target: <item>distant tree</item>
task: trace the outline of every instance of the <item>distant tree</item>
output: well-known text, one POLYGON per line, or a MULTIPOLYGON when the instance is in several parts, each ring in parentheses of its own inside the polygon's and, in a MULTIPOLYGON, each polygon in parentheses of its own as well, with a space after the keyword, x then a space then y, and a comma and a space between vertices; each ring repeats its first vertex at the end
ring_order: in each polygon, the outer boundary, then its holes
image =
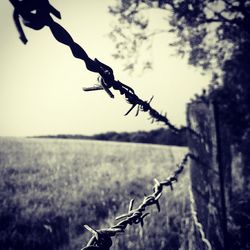
POLYGON ((160 31, 158 31, 148 34, 147 29, 150 19, 146 14, 150 9, 157 8, 165 10, 166 15, 168 22, 172 28, 168 31, 176 33, 176 40, 173 44, 180 55, 188 54, 188 59, 190 64, 201 67, 205 70, 210 69, 216 74, 218 68, 222 70, 226 61, 230 59, 234 51, 238 50, 242 47, 242 43, 249 41, 250 13, 250 1, 248 0, 149 0, 119 0, 116 6, 110 7, 110 12, 119 17, 119 23, 111 33, 111 37, 118 42, 116 44, 117 50, 114 57, 124 59, 124 49, 135 53, 140 48, 141 44, 160 31), (132 32, 132 36, 127 36, 128 32, 132 32))
MULTIPOLYGON (((230 128, 235 141, 240 141, 245 138, 248 133, 250 126, 250 15, 250 0, 138 0, 119 0, 116 6, 110 7, 110 12, 118 17, 119 23, 111 32, 111 36, 116 42, 117 51, 114 56, 121 59, 125 58, 124 53, 130 53, 131 58, 133 54, 138 57, 138 52, 140 47, 153 36, 159 32, 173 32, 176 36, 176 41, 172 44, 180 55, 186 55, 190 64, 200 67, 205 71, 210 70, 213 74, 212 84, 218 83, 222 83, 223 87, 218 91, 211 90, 209 98, 216 98, 219 102, 223 103, 223 110, 224 118, 230 128), (149 33, 147 29, 151 20, 146 13, 153 9, 160 9, 164 10, 169 24, 166 29, 149 33)), ((127 65, 128 69, 133 70, 133 62, 127 65)), ((151 66, 149 61, 145 65, 151 66)))
MULTIPOLYGON (((211 93, 210 96, 220 104, 221 112, 221 117, 228 126, 229 130, 230 129, 232 140, 238 144, 242 142, 246 143, 248 140, 250 144, 250 75, 250 41, 246 41, 241 43, 239 47, 235 49, 230 59, 226 61, 223 66, 224 75, 223 80, 223 87, 211 93)), ((247 147, 249 148, 249 144, 247 147)))

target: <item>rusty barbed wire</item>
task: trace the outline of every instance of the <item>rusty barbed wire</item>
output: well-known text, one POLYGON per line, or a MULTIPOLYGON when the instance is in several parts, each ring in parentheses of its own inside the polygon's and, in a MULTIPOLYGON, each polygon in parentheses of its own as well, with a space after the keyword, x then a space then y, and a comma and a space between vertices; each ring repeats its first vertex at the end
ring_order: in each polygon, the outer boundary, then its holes
POLYGON ((68 32, 59 24, 54 21, 50 14, 52 14, 60 19, 61 17, 60 12, 56 10, 53 6, 51 6, 48 0, 37 1, 29 0, 25 0, 21 1, 17 0, 10 0, 10 1, 14 7, 14 13, 13 17, 22 41, 24 44, 28 41, 24 33, 19 20, 19 16, 22 17, 24 25, 36 30, 48 26, 57 41, 68 46, 71 50, 73 56, 84 61, 87 69, 91 71, 99 74, 99 85, 88 88, 83 88, 84 91, 92 91, 100 89, 104 89, 112 99, 114 96, 110 89, 112 88, 120 92, 121 95, 124 95, 127 102, 133 106, 124 114, 127 115, 137 106, 136 117, 140 111, 148 112, 150 116, 151 122, 162 122, 170 128, 173 132, 178 133, 179 129, 169 121, 166 114, 162 114, 153 108, 151 105, 152 98, 148 101, 144 101, 137 96, 132 88, 115 79, 112 68, 97 59, 92 60, 81 46, 75 42, 68 32))
POLYGON ((161 197, 164 187, 170 187, 171 190, 173 190, 173 183, 178 182, 178 176, 183 172, 184 168, 187 163, 189 158, 195 159, 195 156, 189 153, 187 153, 182 160, 177 166, 177 168, 171 176, 166 179, 162 181, 158 181, 157 179, 154 179, 155 184, 153 187, 153 193, 147 196, 145 196, 141 204, 137 208, 133 209, 134 199, 131 200, 129 204, 128 212, 117 217, 116 218, 119 222, 109 228, 104 229, 96 230, 92 228, 88 225, 84 225, 85 228, 93 234, 87 245, 80 250, 100 249, 105 250, 109 250, 112 245, 112 239, 116 234, 123 233, 128 225, 139 224, 143 227, 144 223, 144 218, 150 214, 145 212, 146 208, 150 206, 155 206, 160 213, 160 209, 159 198, 161 197))

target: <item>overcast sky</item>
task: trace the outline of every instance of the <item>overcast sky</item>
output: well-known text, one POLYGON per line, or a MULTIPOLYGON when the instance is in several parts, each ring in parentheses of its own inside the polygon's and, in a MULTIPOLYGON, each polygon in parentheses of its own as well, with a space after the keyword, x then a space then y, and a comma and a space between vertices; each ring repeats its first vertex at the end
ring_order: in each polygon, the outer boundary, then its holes
MULTIPOLYGON (((133 116, 135 111, 126 117, 123 116, 130 107, 120 95, 114 91, 115 99, 110 99, 105 92, 101 91, 87 93, 82 91, 82 87, 90 86, 96 83, 97 75, 87 71, 83 62, 73 57, 69 49, 55 40, 47 27, 36 32, 24 26, 25 33, 29 42, 24 46, 19 39, 12 17, 13 8, 8 0, 0 1, 0 104, 0 136, 23 136, 67 133, 68 134, 91 134, 109 131, 126 131, 149 130, 161 127, 160 125, 152 124, 147 119, 148 115, 140 113, 138 117, 133 116)), ((142 99, 147 100, 154 94, 152 106, 163 112, 167 112, 170 120, 177 125, 185 124, 185 112, 186 104, 195 93, 200 92, 202 88, 208 84, 209 76, 202 76, 198 70, 188 65, 185 60, 172 56, 175 50, 167 45, 170 40, 170 36, 166 34, 155 37, 152 51, 145 50, 143 55, 149 55, 154 64, 154 69, 141 74, 128 75, 123 69, 122 64, 115 60, 111 56, 114 51, 114 45, 107 35, 115 21, 113 17, 108 13, 108 5, 114 1, 108 0, 70 0, 50 1, 61 13, 63 19, 59 22, 86 51, 91 58, 97 58, 113 68, 116 79, 134 88, 136 92, 142 99)), ((151 13, 153 27, 164 27, 160 11, 151 13)))

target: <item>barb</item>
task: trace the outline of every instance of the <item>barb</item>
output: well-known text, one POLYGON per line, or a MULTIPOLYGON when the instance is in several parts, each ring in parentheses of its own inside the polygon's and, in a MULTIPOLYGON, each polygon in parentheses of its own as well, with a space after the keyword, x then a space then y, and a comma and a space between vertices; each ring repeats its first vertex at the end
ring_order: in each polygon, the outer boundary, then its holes
POLYGON ((87 249, 98 249, 109 250, 112 245, 112 237, 119 233, 124 232, 127 226, 134 224, 140 224, 143 228, 144 222, 144 218, 150 214, 145 211, 147 207, 155 205, 158 211, 160 211, 160 207, 159 200, 162 194, 163 188, 169 186, 173 191, 173 183, 177 182, 179 175, 183 172, 184 168, 187 163, 188 159, 192 159, 195 157, 189 153, 184 156, 181 162, 177 167, 173 174, 165 180, 161 181, 161 182, 154 178, 155 185, 153 187, 153 193, 147 196, 145 196, 141 204, 137 208, 133 209, 134 199, 131 200, 129 204, 128 213, 120 215, 116 218, 119 222, 107 229, 95 230, 85 224, 85 228, 92 233, 92 237, 88 243, 86 247, 82 248, 82 250, 87 249))
MULTIPOLYGON (((127 102, 132 105, 125 115, 128 115, 137 105, 137 110, 136 115, 138 115, 139 111, 148 112, 153 122, 162 122, 170 128, 174 132, 178 133, 179 129, 168 120, 167 116, 160 113, 152 107, 150 103, 153 100, 148 101, 144 101, 137 96, 132 88, 115 79, 112 68, 97 59, 92 60, 81 46, 75 42, 68 32, 60 25, 54 21, 50 14, 52 14, 58 18, 61 18, 60 13, 52 6, 50 4, 48 0, 35 1, 29 0, 17 1, 19 0, 10 0, 10 1, 14 7, 14 19, 21 39, 25 44, 27 41, 18 18, 21 16, 23 20, 23 24, 26 26, 36 30, 48 26, 57 41, 68 46, 71 50, 73 56, 84 61, 87 69, 100 75, 102 89, 106 91, 111 98, 115 98, 109 88, 119 91, 120 94, 125 96, 127 102)), ((90 88, 84 89, 84 91, 93 91, 97 88, 95 86, 90 88)))

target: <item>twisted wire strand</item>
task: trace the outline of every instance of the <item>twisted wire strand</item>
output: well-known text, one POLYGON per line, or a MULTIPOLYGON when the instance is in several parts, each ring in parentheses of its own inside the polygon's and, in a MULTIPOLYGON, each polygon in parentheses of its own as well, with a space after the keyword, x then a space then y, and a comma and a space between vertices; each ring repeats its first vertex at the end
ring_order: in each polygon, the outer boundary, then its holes
MULTIPOLYGON (((14 15, 13 17, 17 27, 21 39, 23 43, 27 43, 27 40, 23 31, 18 17, 21 16, 23 20, 23 24, 35 30, 43 28, 45 26, 49 27, 55 39, 59 42, 69 47, 74 57, 83 60, 88 70, 99 74, 101 78, 101 87, 113 98, 114 96, 109 89, 112 88, 118 91, 122 95, 124 95, 127 102, 132 105, 131 107, 125 115, 128 115, 136 106, 137 108, 136 117, 139 113, 139 111, 148 112, 152 121, 162 122, 170 128, 173 132, 178 133, 179 129, 168 120, 166 114, 162 114, 153 108, 150 103, 153 100, 148 101, 144 101, 137 96, 132 88, 115 79, 112 68, 96 59, 92 60, 81 46, 73 40, 71 36, 61 25, 54 21, 50 15, 51 14, 55 15, 57 18, 61 18, 60 13, 55 8, 50 5, 48 0, 39 1, 39 4, 31 0, 20 1, 18 0, 10 0, 10 1, 14 7, 14 15)), ((95 87, 87 89, 90 90, 95 90, 95 87)))
POLYGON ((150 213, 145 212, 147 207, 155 205, 160 212, 160 208, 159 199, 161 197, 164 187, 170 187, 173 191, 173 183, 177 182, 179 175, 183 172, 184 168, 187 163, 189 158, 195 157, 189 153, 184 156, 181 162, 177 166, 177 168, 171 176, 161 182, 154 178, 155 185, 153 187, 153 193, 147 196, 145 196, 141 204, 137 208, 133 209, 134 198, 129 202, 129 208, 127 213, 121 215, 116 218, 119 222, 109 228, 105 229, 96 230, 87 225, 84 225, 86 229, 90 231, 93 235, 89 241, 86 247, 85 247, 80 250, 86 250, 95 249, 92 247, 99 247, 99 249, 107 250, 111 248, 112 242, 111 238, 117 234, 124 232, 127 226, 134 224, 139 224, 144 225, 144 218, 150 213))
POLYGON ((205 233, 203 229, 203 227, 201 223, 199 222, 196 209, 195 208, 195 202, 192 190, 191 183, 189 186, 190 205, 190 206, 192 218, 196 227, 198 230, 200 234, 202 242, 203 242, 208 250, 212 250, 212 247, 210 241, 206 238, 205 233))
MULTIPOLYGON (((93 72, 99 73, 102 79, 102 86, 106 88, 106 90, 112 88, 115 90, 119 91, 121 95, 124 95, 128 103, 132 105, 131 107, 125 115, 127 115, 137 106, 136 117, 139 113, 139 111, 148 112, 153 121, 162 122, 166 125, 173 131, 177 133, 179 129, 169 121, 165 114, 163 115, 153 108, 150 103, 153 100, 148 101, 144 101, 137 96, 132 88, 126 85, 115 79, 112 68, 101 62, 97 59, 92 60, 87 54, 83 48, 73 40, 69 33, 60 25, 51 19, 48 24, 48 25, 52 33, 56 40, 70 47, 73 56, 84 61, 87 69, 93 72)), ((112 93, 109 92, 109 96, 110 94, 113 98, 112 93)))

